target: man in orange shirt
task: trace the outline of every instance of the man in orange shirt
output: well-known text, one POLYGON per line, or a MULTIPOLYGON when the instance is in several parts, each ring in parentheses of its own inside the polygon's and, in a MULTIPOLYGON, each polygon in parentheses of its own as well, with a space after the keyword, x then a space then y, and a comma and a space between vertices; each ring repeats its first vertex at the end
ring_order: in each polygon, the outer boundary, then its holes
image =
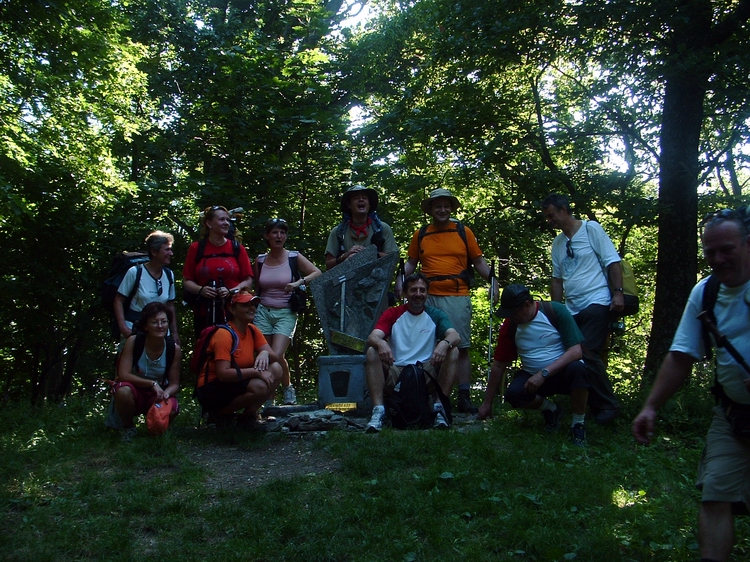
MULTIPOLYGON (((477 409, 472 403, 470 398, 471 376, 471 365, 469 353, 472 309, 470 293, 470 283, 473 276, 472 266, 483 279, 489 281, 490 269, 484 258, 472 230, 450 217, 461 205, 448 189, 437 188, 421 204, 421 209, 432 217, 432 223, 415 232, 410 243, 404 274, 408 276, 416 270, 417 264, 421 263, 422 271, 430 281, 427 305, 437 308, 446 313, 462 339, 458 351, 457 369, 458 387, 458 411, 464 413, 476 413, 477 409)), ((400 278, 396 285, 397 296, 401 296, 400 278)), ((492 300, 497 301, 497 286, 492 300)))

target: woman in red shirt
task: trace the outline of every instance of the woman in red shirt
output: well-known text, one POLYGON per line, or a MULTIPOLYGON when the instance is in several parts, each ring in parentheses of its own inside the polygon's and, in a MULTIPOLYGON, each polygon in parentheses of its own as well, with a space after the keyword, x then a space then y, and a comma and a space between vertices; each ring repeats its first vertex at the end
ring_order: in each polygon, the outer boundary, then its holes
POLYGON ((251 264, 245 248, 235 239, 229 238, 230 216, 226 208, 218 205, 206 209, 203 213, 203 223, 201 229, 201 240, 193 243, 189 248, 183 270, 183 284, 185 291, 199 297, 194 307, 194 324, 196 336, 207 326, 225 323, 224 304, 231 290, 252 289, 253 283, 251 264))

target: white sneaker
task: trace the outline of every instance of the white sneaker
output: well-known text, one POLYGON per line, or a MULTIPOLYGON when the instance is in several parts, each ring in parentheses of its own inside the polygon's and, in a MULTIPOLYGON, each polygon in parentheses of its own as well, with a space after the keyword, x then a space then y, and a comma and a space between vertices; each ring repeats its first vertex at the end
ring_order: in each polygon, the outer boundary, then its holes
POLYGON ((436 414, 433 426, 434 429, 449 429, 450 425, 447 421, 442 403, 438 402, 434 404, 434 411, 436 414))
POLYGON ((288 405, 294 405, 297 403, 296 394, 295 388, 291 385, 290 385, 284 389, 283 394, 283 404, 288 405))
POLYGON ((372 416, 367 426, 366 431, 368 433, 375 433, 380 432, 383 426, 383 421, 385 417, 385 410, 384 406, 375 406, 373 409, 372 416))

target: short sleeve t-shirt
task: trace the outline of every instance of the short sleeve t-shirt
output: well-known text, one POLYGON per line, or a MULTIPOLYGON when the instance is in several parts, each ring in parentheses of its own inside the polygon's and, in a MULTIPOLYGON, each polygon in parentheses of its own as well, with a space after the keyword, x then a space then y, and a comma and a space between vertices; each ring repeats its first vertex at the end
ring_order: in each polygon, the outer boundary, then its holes
POLYGON ((236 364, 240 369, 254 367, 256 354, 260 351, 263 346, 267 345, 267 341, 259 329, 252 324, 248 324, 245 335, 240 333, 235 325, 230 322, 230 325, 234 330, 238 338, 238 345, 233 355, 231 352, 233 341, 231 334, 225 329, 218 329, 214 334, 209 343, 207 351, 212 358, 209 362, 207 379, 202 373, 198 378, 198 386, 202 386, 207 383, 217 379, 215 361, 231 361, 233 357, 236 364))
POLYGON ((389 342, 394 359, 394 364, 400 367, 430 360, 437 340, 444 338, 446 331, 452 327, 448 318, 441 310, 428 306, 419 314, 415 314, 409 311, 408 305, 404 304, 386 310, 375 325, 375 329, 382 331, 389 342))

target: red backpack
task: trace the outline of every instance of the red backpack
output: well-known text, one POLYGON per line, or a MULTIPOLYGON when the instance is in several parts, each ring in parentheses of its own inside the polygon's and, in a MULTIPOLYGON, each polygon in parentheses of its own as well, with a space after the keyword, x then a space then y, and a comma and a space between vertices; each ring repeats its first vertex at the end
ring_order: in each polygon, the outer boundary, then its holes
POLYGON ((213 356, 208 350, 209 345, 214 334, 220 329, 228 330, 232 337, 232 343, 231 352, 232 356, 231 363, 233 368, 237 368, 233 356, 239 344, 239 339, 237 335, 230 325, 226 324, 219 324, 204 328, 198 339, 191 357, 189 367, 191 372, 196 373, 196 389, 197 387, 198 379, 202 371, 205 378, 204 385, 208 377, 208 365, 213 356))

